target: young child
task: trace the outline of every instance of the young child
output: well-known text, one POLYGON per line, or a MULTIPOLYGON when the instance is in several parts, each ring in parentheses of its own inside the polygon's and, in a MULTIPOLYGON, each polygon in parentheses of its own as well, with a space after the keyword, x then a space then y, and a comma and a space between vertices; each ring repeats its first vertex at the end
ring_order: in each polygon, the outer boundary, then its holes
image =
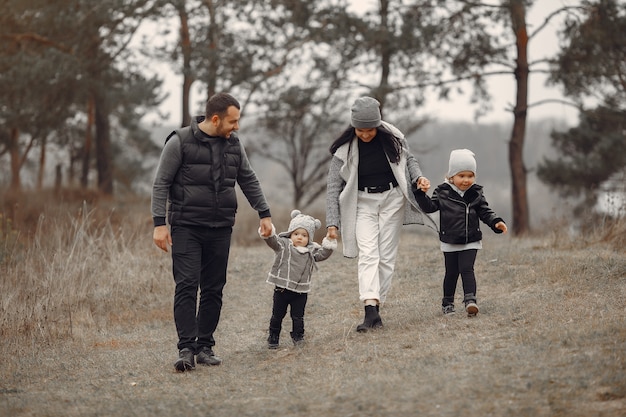
POLYGON ((430 198, 426 193, 430 186, 430 182, 423 183, 419 190, 414 184, 413 191, 417 201, 422 210, 428 213, 439 211, 440 217, 440 233, 441 249, 444 255, 445 271, 443 286, 442 310, 444 315, 455 313, 454 298, 459 274, 461 275, 464 294, 465 310, 469 316, 475 316, 479 311, 476 295, 476 283, 474 268, 477 251, 482 248, 482 234, 479 220, 488 225, 496 233, 507 233, 507 227, 504 221, 493 212, 483 194, 483 187, 475 183, 476 163, 473 152, 467 149, 458 149, 451 152, 449 162, 449 168, 445 181, 436 188, 430 198))
POLYGON ((316 263, 327 259, 337 247, 337 241, 324 238, 321 246, 313 241, 314 232, 321 227, 321 221, 309 215, 302 214, 299 210, 293 210, 288 230, 277 235, 273 226, 271 236, 264 238, 268 246, 274 250, 275 254, 274 263, 268 275, 267 282, 274 285, 272 314, 269 326, 268 349, 276 349, 279 345, 279 338, 283 320, 289 306, 292 325, 291 339, 296 346, 304 343, 304 316, 308 293, 310 288, 313 269, 317 268, 316 263))

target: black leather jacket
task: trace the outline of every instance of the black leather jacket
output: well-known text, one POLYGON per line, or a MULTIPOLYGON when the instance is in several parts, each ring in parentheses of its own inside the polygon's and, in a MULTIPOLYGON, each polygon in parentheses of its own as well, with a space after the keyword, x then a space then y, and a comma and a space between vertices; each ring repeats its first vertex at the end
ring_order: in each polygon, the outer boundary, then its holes
POLYGON ((437 186, 431 198, 413 185, 413 191, 420 208, 427 213, 440 212, 440 226, 439 237, 442 242, 453 244, 465 244, 482 240, 482 233, 480 229, 480 221, 484 222, 496 233, 502 233, 502 231, 495 228, 495 224, 503 220, 495 214, 488 204, 483 194, 483 187, 474 183, 461 197, 447 182, 437 186))

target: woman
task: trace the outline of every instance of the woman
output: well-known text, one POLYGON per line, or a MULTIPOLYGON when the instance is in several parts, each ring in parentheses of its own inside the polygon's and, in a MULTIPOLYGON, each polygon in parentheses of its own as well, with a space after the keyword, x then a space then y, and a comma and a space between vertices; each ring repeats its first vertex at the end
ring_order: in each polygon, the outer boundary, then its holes
POLYGON ((357 326, 357 332, 366 332, 370 329, 381 327, 380 306, 385 300, 391 286, 402 224, 428 224, 436 229, 435 222, 423 213, 416 202, 410 186, 414 183, 419 187, 429 187, 429 180, 423 177, 417 161, 410 152, 403 134, 391 124, 381 121, 380 102, 370 97, 361 97, 355 101, 351 109, 351 126, 329 147, 333 157, 330 164, 327 182, 327 238, 336 239, 340 230, 342 236, 344 257, 358 257, 358 275, 360 299, 364 304, 365 315, 363 323, 357 326))

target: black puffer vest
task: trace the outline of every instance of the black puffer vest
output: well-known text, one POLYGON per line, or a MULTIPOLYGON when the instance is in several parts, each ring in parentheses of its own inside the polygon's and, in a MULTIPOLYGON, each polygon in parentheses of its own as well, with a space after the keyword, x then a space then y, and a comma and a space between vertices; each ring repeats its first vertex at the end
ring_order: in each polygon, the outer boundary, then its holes
POLYGON ((181 147, 182 163, 170 188, 168 208, 169 223, 173 226, 230 227, 234 226, 237 203, 235 186, 237 175, 241 162, 241 147, 239 139, 234 133, 228 138, 219 138, 224 141, 221 158, 222 162, 221 172, 217 180, 213 180, 212 148, 204 134, 198 129, 198 124, 201 120, 194 120, 191 126, 179 129, 174 132, 180 137, 181 147))

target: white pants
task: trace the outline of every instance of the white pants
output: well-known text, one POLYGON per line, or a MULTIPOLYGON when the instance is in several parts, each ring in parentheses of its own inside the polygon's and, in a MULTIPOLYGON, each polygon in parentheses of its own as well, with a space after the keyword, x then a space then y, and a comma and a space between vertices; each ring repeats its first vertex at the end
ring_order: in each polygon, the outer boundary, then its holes
POLYGON ((398 186, 382 193, 368 193, 364 191, 358 191, 358 199, 356 219, 356 238, 359 251, 358 264, 358 273, 360 300, 377 300, 383 304, 390 289, 396 258, 402 224, 403 224, 405 199, 398 186))

